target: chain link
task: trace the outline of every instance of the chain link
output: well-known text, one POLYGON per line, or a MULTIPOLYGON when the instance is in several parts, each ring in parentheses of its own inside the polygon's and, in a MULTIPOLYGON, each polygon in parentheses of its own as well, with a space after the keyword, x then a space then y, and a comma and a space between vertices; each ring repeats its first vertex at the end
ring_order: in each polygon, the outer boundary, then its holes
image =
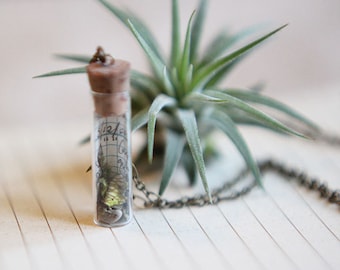
MULTIPOLYGON (((206 194, 202 194, 191 197, 184 196, 176 200, 168 200, 149 190, 139 176, 136 167, 133 165, 134 170, 133 179, 136 189, 144 195, 142 196, 134 194, 134 200, 141 200, 143 203, 143 207, 148 208, 159 208, 163 209, 168 208, 181 208, 191 206, 202 206, 210 204, 217 204, 222 201, 234 200, 243 196, 251 192, 257 184, 254 179, 245 186, 239 189, 235 189, 236 184, 245 179, 249 174, 249 170, 246 169, 242 171, 230 181, 227 182, 217 189, 212 192, 210 197, 206 194), (222 194, 228 191, 228 194, 224 195, 222 194)), ((320 197, 332 204, 340 205, 340 190, 331 190, 327 185, 327 183, 323 183, 318 179, 309 176, 304 172, 291 168, 289 168, 275 161, 270 159, 258 163, 258 166, 262 174, 269 172, 274 172, 289 180, 293 180, 302 186, 312 191, 319 193, 320 197)))

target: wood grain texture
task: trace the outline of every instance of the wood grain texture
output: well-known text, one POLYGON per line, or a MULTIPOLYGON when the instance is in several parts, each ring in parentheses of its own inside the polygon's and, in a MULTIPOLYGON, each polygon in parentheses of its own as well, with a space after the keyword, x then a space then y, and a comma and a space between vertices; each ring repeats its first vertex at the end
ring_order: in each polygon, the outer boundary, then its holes
MULTIPOLYGON (((76 147, 76 142, 83 136, 79 130, 67 127, 67 136, 63 136, 65 129, 11 130, 0 135, 0 159, 1 163, 0 180, 0 269, 111 269, 115 267, 119 269, 205 269, 283 269, 337 269, 340 262, 340 221, 339 208, 328 204, 312 193, 272 173, 264 175, 264 189, 257 188, 244 198, 212 206, 162 210, 135 208, 134 219, 128 226, 110 229, 95 226, 92 221, 93 207, 91 188, 91 175, 84 173, 90 161, 90 146, 76 147)), ((246 132, 255 152, 260 151, 259 158, 269 155, 285 161, 296 168, 304 168, 310 173, 328 180, 330 187, 339 187, 339 169, 340 151, 325 145, 316 145, 267 134, 265 141, 261 132, 246 132), (269 137, 271 144, 265 143, 269 137)), ((217 167, 208 173, 220 181, 221 177, 228 177, 242 165, 232 149, 228 153, 234 158, 226 157, 226 168, 217 167)), ((190 189, 175 181, 164 194, 170 198, 194 194, 203 189, 190 189)), ((158 183, 148 182, 149 188, 157 189, 158 183)), ((180 172, 174 177, 183 177, 180 172)))

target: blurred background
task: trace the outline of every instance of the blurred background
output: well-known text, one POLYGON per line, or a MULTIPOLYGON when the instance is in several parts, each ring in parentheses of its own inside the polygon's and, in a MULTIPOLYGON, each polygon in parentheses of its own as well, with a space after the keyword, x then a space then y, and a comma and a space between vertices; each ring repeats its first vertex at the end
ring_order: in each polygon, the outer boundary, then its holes
MULTIPOLYGON (((72 53, 92 55, 99 44, 115 57, 129 60, 135 69, 143 71, 148 68, 145 56, 128 30, 95 0, 0 0, 0 128, 8 130, 17 127, 34 127, 64 124, 77 126, 83 124, 91 123, 92 113, 92 103, 89 93, 89 87, 86 74, 40 79, 31 79, 36 75, 54 70, 79 66, 80 64, 58 59, 52 55, 56 53, 72 53)), ((327 95, 328 88, 336 91, 340 105, 340 51, 340 0, 287 0, 283 1, 263 0, 210 0, 204 33, 203 48, 213 35, 223 28, 232 32, 236 32, 252 25, 259 25, 259 35, 289 22, 288 27, 272 38, 244 60, 224 82, 225 86, 248 87, 258 83, 266 83, 265 91, 268 95, 286 101, 293 105, 301 103, 301 98, 308 98, 321 92, 327 95)), ((170 0, 157 1, 153 0, 111 0, 116 6, 129 8, 145 20, 155 34, 163 51, 168 54, 170 41, 170 0)), ((190 15, 197 4, 197 0, 180 0, 181 22, 183 34, 190 15)), ((312 106, 309 110, 328 109, 319 99, 317 108, 312 106)))

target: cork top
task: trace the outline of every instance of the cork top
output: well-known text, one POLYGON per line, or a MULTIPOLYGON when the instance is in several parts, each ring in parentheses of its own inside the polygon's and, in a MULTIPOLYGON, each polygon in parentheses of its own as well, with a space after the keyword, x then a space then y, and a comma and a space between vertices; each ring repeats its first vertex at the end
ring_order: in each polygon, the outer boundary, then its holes
POLYGON ((96 52, 87 67, 87 71, 90 85, 92 90, 92 95, 95 107, 95 112, 101 116, 118 115, 124 115, 129 109, 129 95, 127 91, 129 90, 129 78, 130 64, 124 60, 115 59, 110 55, 106 54, 102 48, 98 47, 96 52))
POLYGON ((105 54, 104 50, 100 47, 98 47, 96 52, 91 60, 89 65, 87 66, 87 70, 89 81, 92 91, 100 93, 111 93, 127 91, 129 88, 129 79, 130 63, 126 61, 118 59, 114 59, 111 55, 105 54))

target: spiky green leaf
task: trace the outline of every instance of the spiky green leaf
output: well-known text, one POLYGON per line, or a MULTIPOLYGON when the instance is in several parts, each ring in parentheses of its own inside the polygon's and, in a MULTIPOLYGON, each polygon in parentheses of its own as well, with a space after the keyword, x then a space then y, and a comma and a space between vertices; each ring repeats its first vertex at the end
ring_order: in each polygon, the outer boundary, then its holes
POLYGON ((171 70, 171 79, 172 83, 176 89, 175 91, 176 93, 177 98, 178 96, 178 90, 180 86, 180 82, 178 74, 178 70, 177 67, 173 67, 171 70))
POLYGON ((192 27, 192 23, 195 13, 195 11, 194 11, 191 16, 188 23, 187 28, 184 46, 183 53, 181 59, 181 65, 179 69, 180 73, 180 77, 183 82, 185 81, 189 67, 190 63, 190 53, 191 45, 192 27))
POLYGON ((83 139, 79 141, 79 145, 81 145, 88 144, 91 140, 91 135, 87 135, 87 136, 83 138, 83 139))
POLYGON ((205 165, 203 157, 203 153, 199 136, 196 118, 194 112, 191 110, 178 109, 178 117, 181 123, 185 133, 188 144, 200 176, 206 193, 211 201, 211 195, 208 184, 206 173, 205 165))
POLYGON ((257 181, 261 186, 261 178, 258 166, 256 164, 247 146, 247 145, 242 136, 239 132, 236 126, 232 120, 227 114, 222 111, 224 110, 215 109, 211 115, 210 114, 209 121, 215 126, 221 130, 227 135, 237 148, 243 157, 248 167, 252 172, 257 181))
POLYGON ((208 45, 206 50, 204 50, 203 57, 202 55, 201 59, 197 65, 199 67, 201 67, 212 61, 216 60, 219 57, 228 49, 231 43, 232 37, 232 36, 223 31, 214 37, 214 38, 208 45))
POLYGON ((199 6, 197 10, 197 13, 194 20, 192 28, 192 36, 191 38, 192 40, 190 44, 190 62, 192 63, 196 62, 198 49, 199 47, 200 41, 202 34, 203 26, 206 14, 207 6, 207 1, 205 0, 200 0, 199 6))
POLYGON ((174 132, 168 131, 167 134, 166 146, 164 160, 163 172, 159 190, 159 195, 162 195, 167 187, 174 172, 181 157, 185 143, 184 137, 174 132))
POLYGON ((147 108, 150 106, 151 102, 144 93, 140 92, 141 91, 130 90, 131 94, 131 105, 132 115, 134 115, 145 108, 147 108))
POLYGON ((299 113, 288 106, 278 101, 254 91, 235 89, 226 89, 222 91, 230 95, 247 102, 250 102, 264 105, 282 112, 300 121, 310 127, 314 129, 318 129, 317 125, 299 113))
POLYGON ((180 55, 181 54, 180 49, 180 20, 178 4, 178 0, 172 0, 172 38, 171 51, 170 62, 170 66, 174 67, 178 66, 180 55))
POLYGON ((130 11, 122 11, 124 10, 118 8, 112 4, 105 0, 99 0, 103 5, 105 7, 117 18, 122 22, 125 26, 130 27, 128 21, 129 20, 133 23, 138 31, 143 37, 145 41, 148 45, 154 52, 157 56, 158 58, 163 59, 162 56, 161 52, 159 50, 159 46, 156 41, 156 40, 151 32, 144 22, 140 19, 139 20, 138 16, 130 11))
MULTIPOLYGON (((236 107, 223 106, 223 111, 228 114, 228 116, 232 119, 234 123, 245 125, 260 126, 258 127, 264 128, 268 128, 273 131, 277 132, 279 130, 275 129, 272 129, 269 127, 265 125, 260 121, 256 119, 255 119, 248 113, 239 109, 236 107)), ((284 133, 280 131, 280 133, 286 134, 288 133, 284 133)))
POLYGON ((208 81, 209 81, 214 74, 221 69, 227 65, 232 61, 238 57, 242 55, 254 47, 270 37, 288 25, 284 25, 267 34, 246 45, 239 49, 218 60, 206 65, 199 70, 198 70, 194 79, 193 86, 194 87, 199 89, 200 88, 208 81))
POLYGON ((192 187, 197 181, 197 169, 195 165, 195 162, 190 151, 185 148, 184 149, 180 162, 186 174, 190 184, 192 187))
POLYGON ((191 91, 190 86, 192 79, 194 71, 194 65, 192 64, 190 64, 185 77, 184 86, 183 85, 185 93, 185 94, 189 93, 191 91))
MULTIPOLYGON (((232 119, 235 124, 240 125, 245 125, 262 128, 263 129, 267 129, 273 132, 276 132, 282 135, 288 135, 287 132, 282 131, 272 127, 268 125, 260 120, 255 118, 249 113, 235 107, 229 107, 223 106, 221 109, 232 119)), ((282 122, 282 123, 286 124, 283 122, 282 122)))
POLYGON ((203 93, 209 96, 210 96, 222 99, 229 102, 228 103, 233 106, 234 106, 239 109, 248 113, 254 118, 259 121, 265 124, 273 129, 283 132, 301 137, 306 137, 304 135, 298 132, 293 130, 272 117, 241 100, 225 93, 220 91, 214 90, 207 90, 203 92, 203 93))
POLYGON ((163 76, 163 70, 165 65, 161 58, 157 55, 156 51, 151 47, 150 46, 143 36, 138 30, 132 22, 133 21, 128 20, 128 22, 130 29, 144 50, 148 57, 150 62, 153 67, 156 74, 159 80, 161 80, 163 76))
POLYGON ((131 131, 133 132, 137 130, 143 126, 148 122, 148 109, 145 109, 140 111, 132 117, 131 122, 131 131))
POLYGON ((92 58, 93 57, 85 55, 71 54, 55 54, 56 57, 59 58, 74 61, 84 63, 89 63, 92 58))
POLYGON ((162 83, 163 81, 164 92, 170 96, 174 97, 175 95, 175 91, 173 83, 172 83, 170 75, 166 66, 164 66, 163 71, 163 78, 162 83))
POLYGON ((208 88, 212 86, 214 87, 224 79, 225 79, 230 72, 234 70, 235 66, 239 64, 247 55, 248 54, 242 54, 244 55, 240 56, 229 63, 222 68, 218 70, 215 74, 212 74, 210 78, 206 81, 204 85, 202 83, 202 87, 207 88, 208 88))
POLYGON ((225 31, 225 29, 224 29, 218 34, 215 37, 207 46, 207 47, 204 52, 202 57, 198 64, 198 67, 201 67, 216 60, 219 57, 238 42, 258 30, 259 26, 255 25, 245 29, 235 34, 231 34, 225 31))
POLYGON ((154 139, 156 121, 157 115, 164 107, 174 105, 176 104, 176 100, 168 96, 162 94, 158 96, 157 96, 150 107, 148 113, 148 125, 147 129, 148 145, 148 158, 151 163, 153 156, 154 139))
POLYGON ((130 80, 131 86, 137 90, 142 92, 151 100, 152 100, 159 94, 158 91, 159 86, 157 84, 153 78, 140 72, 135 70, 131 70, 130 75, 130 80))
POLYGON ((84 67, 79 67, 66 69, 54 71, 39 75, 32 77, 35 78, 39 78, 48 77, 64 75, 73 74, 86 73, 86 66, 82 66, 84 67))
POLYGON ((210 96, 203 93, 197 92, 193 92, 189 94, 184 98, 183 103, 187 106, 189 106, 193 104, 194 103, 209 103, 216 104, 221 103, 225 103, 228 101, 219 98, 210 96))

